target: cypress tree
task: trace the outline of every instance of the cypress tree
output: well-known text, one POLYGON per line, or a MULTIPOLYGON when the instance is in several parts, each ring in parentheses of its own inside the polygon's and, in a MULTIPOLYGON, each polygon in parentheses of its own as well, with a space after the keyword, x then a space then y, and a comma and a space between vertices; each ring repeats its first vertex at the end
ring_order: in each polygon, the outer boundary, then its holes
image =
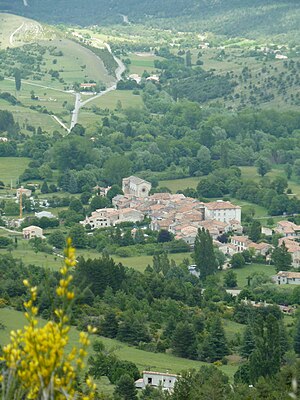
POLYGON ((294 338, 294 349, 297 355, 300 356, 300 317, 298 317, 296 324, 296 328, 294 338))
POLYGON ((43 183, 41 187, 41 193, 45 194, 49 193, 49 190, 48 185, 46 181, 43 181, 43 183))
POLYGON ((249 375, 252 384, 256 383, 259 377, 273 377, 280 369, 281 358, 280 345, 280 339, 279 324, 277 320, 273 315, 269 314, 264 322, 262 318, 256 318, 254 325, 255 343, 255 348, 249 359, 249 375))
POLYGON ((203 227, 202 230, 198 228, 198 232, 195 240, 194 251, 194 256, 195 262, 197 269, 200 273, 200 279, 204 280, 210 275, 214 274, 217 269, 217 263, 216 258, 214 252, 212 238, 209 233, 203 227))

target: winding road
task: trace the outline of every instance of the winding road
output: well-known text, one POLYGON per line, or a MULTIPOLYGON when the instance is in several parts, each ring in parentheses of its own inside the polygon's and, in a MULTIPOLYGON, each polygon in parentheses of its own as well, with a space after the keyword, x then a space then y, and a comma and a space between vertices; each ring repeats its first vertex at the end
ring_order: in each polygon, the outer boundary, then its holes
POLYGON ((16 34, 21 30, 22 30, 25 24, 25 22, 24 22, 10 35, 9 42, 12 47, 13 45, 13 43, 15 34, 16 34))
MULTIPOLYGON (((120 59, 113 55, 111 48, 108 43, 104 43, 105 46, 110 53, 113 57, 118 66, 115 72, 116 78, 113 84, 103 91, 96 95, 82 102, 80 93, 71 93, 67 91, 27 81, 22 81, 22 84, 34 86, 65 93, 72 94, 75 96, 75 104, 72 113, 70 128, 67 127, 57 116, 53 115, 51 117, 65 129, 69 134, 72 129, 78 122, 79 113, 81 108, 90 102, 112 91, 116 90, 117 82, 122 79, 122 75, 126 68, 120 59)), ((9 41, 11 46, 15 45, 14 44, 14 36, 25 27, 25 21, 10 35, 9 41)), ((99 42, 103 47, 103 44, 100 40, 96 38, 92 38, 95 42, 99 42)), ((41 25, 37 23, 37 28, 43 29, 41 25)), ((14 81, 14 79, 8 78, 4 78, 10 81, 14 81)))
POLYGON ((110 92, 116 90, 117 86, 117 82, 121 80, 122 79, 122 75, 126 68, 122 61, 115 56, 113 54, 111 48, 106 42, 105 45, 108 50, 112 55, 118 66, 115 72, 116 78, 116 80, 114 84, 98 94, 84 101, 81 101, 81 94, 76 92, 76 96, 74 109, 72 112, 72 117, 71 121, 70 130, 75 126, 78 121, 79 112, 81 108, 90 102, 100 97, 101 97, 110 92))

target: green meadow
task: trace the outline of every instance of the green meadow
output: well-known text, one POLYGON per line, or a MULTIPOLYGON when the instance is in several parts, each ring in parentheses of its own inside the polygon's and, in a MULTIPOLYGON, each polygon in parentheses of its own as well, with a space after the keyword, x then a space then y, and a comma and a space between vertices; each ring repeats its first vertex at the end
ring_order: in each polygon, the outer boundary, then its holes
MULTIPOLYGON (((207 365, 208 363, 180 358, 168 353, 157 353, 147 352, 127 345, 114 339, 99 337, 106 347, 115 349, 115 354, 121 359, 131 361, 136 364, 140 371, 146 370, 150 370, 163 372, 168 371, 172 373, 179 373, 183 370, 194 368, 198 368, 203 365, 207 365)), ((9 340, 9 334, 11 330, 20 329, 26 322, 24 315, 21 312, 6 308, 2 308, 0 311, 0 321, 5 325, 5 329, 0 331, 0 344, 3 345, 7 344, 9 340)), ((225 373, 232 379, 237 367, 237 363, 228 364, 221 367, 221 370, 225 373)), ((78 331, 73 327, 70 332, 70 338, 68 346, 69 349, 78 344, 78 331)), ((236 329, 241 330, 242 326, 240 324, 228 323, 225 322, 225 329, 229 328, 228 331, 230 336, 233 328, 236 329)), ((95 335, 92 339, 93 340, 97 339, 95 335)), ((45 323, 41 319, 40 323, 45 323)))
POLYGON ((0 160, 0 180, 4 182, 6 186, 10 186, 12 179, 13 186, 15 186, 16 182, 21 174, 22 174, 27 167, 30 161, 30 159, 29 158, 21 157, 1 157, 0 160))

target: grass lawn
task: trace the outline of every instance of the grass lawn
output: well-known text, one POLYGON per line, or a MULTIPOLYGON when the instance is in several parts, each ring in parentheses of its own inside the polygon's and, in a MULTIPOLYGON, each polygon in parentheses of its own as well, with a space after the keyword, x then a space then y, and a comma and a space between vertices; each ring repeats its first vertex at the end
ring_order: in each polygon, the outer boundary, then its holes
POLYGON ((179 190, 183 190, 187 188, 191 188, 196 189, 197 186, 201 178, 197 177, 190 177, 188 178, 177 179, 171 180, 165 180, 159 181, 159 187, 165 187, 169 188, 172 192, 172 193, 176 193, 179 190))
MULTIPOLYGON (((59 269, 62 264, 62 259, 53 255, 48 254, 40 252, 35 253, 32 248, 27 241, 20 239, 18 241, 18 245, 17 249, 13 249, 12 256, 27 265, 31 264, 45 268, 55 269, 55 270, 59 269)), ((0 254, 3 255, 8 254, 8 251, 4 249, 0 249, 0 254)), ((0 232, 2 235, 2 230, 0 232)))
MULTIPOLYGON (((208 364, 198 361, 190 360, 176 357, 171 354, 152 353, 140 350, 113 339, 111 339, 100 337, 104 344, 104 345, 110 348, 112 347, 116 349, 115 353, 120 359, 132 361, 136 364, 140 371, 149 369, 151 370, 164 372, 168 371, 172 373, 178 373, 185 369, 194 368, 198 368, 202 365, 206 365, 208 364)), ((0 311, 0 320, 6 326, 6 330, 0 330, 0 344, 5 345, 9 339, 9 331, 18 329, 24 325, 25 319, 23 313, 11 309, 3 308, 0 311)), ((70 332, 70 341, 68 347, 70 348, 77 345, 78 341, 78 331, 73 327, 70 332)), ((226 373, 232 379, 237 367, 236 365, 227 365, 221 367, 222 371, 226 373)))
MULTIPOLYGON (((92 104, 103 109, 115 110, 118 100, 120 100, 123 108, 125 109, 130 107, 139 108, 143 108, 143 103, 142 99, 140 95, 134 95, 131 90, 116 90, 108 93, 101 97, 97 98, 89 103, 86 108, 91 109, 92 104)), ((99 120, 103 116, 98 116, 99 120)), ((84 111, 85 107, 81 110, 84 111)))
MULTIPOLYGON (((238 288, 243 289, 246 285, 247 287, 247 277, 253 273, 257 272, 259 273, 263 273, 270 277, 276 274, 276 273, 275 269, 273 265, 257 264, 249 264, 251 265, 247 265, 242 268, 232 270, 237 274, 238 288)), ((226 271, 222 271, 218 273, 222 279, 223 278, 226 271)))
MULTIPOLYGON (((152 265, 153 256, 144 255, 140 256, 128 257, 121 257, 114 255, 110 256, 118 263, 122 263, 123 265, 134 269, 138 271, 143 272, 148 265, 152 265)), ((93 250, 79 250, 81 249, 75 251, 78 256, 83 256, 86 258, 100 258, 102 254, 93 250)), ((192 253, 178 253, 174 254, 169 254, 168 256, 170 260, 174 260, 177 263, 181 263, 184 258, 189 258, 192 253)))
POLYGON ((29 158, 21 157, 0 157, 0 180, 2 180, 6 185, 10 186, 12 180, 13 185, 15 185, 19 177, 24 171, 27 167, 29 163, 30 159, 29 158))
MULTIPOLYGON (((141 256, 131 257, 126 258, 120 257, 113 255, 112 257, 115 261, 116 262, 120 262, 124 265, 128 267, 134 268, 136 270, 143 272, 147 266, 147 265, 151 265, 152 267, 153 256, 149 256, 145 255, 141 256)), ((191 254, 192 253, 178 253, 174 254, 168 254, 169 259, 174 261, 178 264, 182 262, 184 258, 190 258, 191 254)))

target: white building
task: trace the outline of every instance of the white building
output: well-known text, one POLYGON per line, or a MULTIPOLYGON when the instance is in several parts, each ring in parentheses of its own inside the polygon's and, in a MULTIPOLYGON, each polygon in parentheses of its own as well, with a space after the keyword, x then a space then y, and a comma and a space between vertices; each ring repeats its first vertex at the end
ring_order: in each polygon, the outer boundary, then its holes
POLYGON ((177 380, 179 376, 175 374, 164 373, 149 371, 143 371, 143 378, 139 379, 135 383, 136 388, 140 389, 144 389, 147 385, 154 387, 162 387, 163 390, 167 390, 169 391, 173 390, 175 383, 177 380))
POLYGON ((246 236, 232 236, 231 239, 231 243, 234 247, 235 246, 237 252, 243 252, 243 251, 248 249, 249 245, 252 243, 250 239, 246 236))
POLYGON ((120 223, 125 222, 141 222, 144 218, 144 214, 137 210, 129 208, 119 210, 110 208, 104 208, 102 209, 98 209, 92 213, 90 217, 86 217, 86 219, 80 222, 83 226, 90 225, 91 229, 96 229, 114 226, 120 223))
POLYGON ((283 284, 287 284, 300 285, 300 272, 294 272, 284 271, 280 271, 279 273, 272 278, 275 283, 279 285, 283 284))
POLYGON ((128 195, 133 195, 137 197, 141 197, 143 198, 148 197, 149 193, 151 189, 151 183, 147 181, 140 178, 133 176, 129 176, 131 177, 125 178, 122 181, 122 190, 124 194, 125 195, 130 194, 128 195))
POLYGON ((25 239, 32 239, 36 237, 41 238, 43 238, 43 232, 42 228, 35 226, 32 225, 32 226, 27 227, 22 230, 24 240, 25 239))
POLYGON ((218 221, 228 223, 232 220, 238 221, 240 224, 241 220, 241 207, 235 205, 230 202, 221 200, 217 200, 217 201, 204 204, 205 208, 205 220, 210 219, 214 219, 218 221))
POLYGON ((50 212, 44 211, 40 211, 42 212, 35 212, 35 217, 40 218, 38 219, 45 217, 51 219, 56 218, 55 215, 54 215, 50 212))

